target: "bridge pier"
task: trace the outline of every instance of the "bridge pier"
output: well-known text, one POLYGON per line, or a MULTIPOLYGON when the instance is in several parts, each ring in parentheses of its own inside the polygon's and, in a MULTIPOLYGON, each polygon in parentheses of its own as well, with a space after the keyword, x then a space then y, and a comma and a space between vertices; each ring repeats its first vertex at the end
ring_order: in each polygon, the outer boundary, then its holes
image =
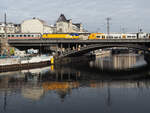
POLYGON ((62 50, 63 46, 61 42, 61 56, 63 52, 62 50))
POLYGON ((148 63, 146 64, 150 64, 150 53, 145 53, 144 56, 144 60, 148 63))

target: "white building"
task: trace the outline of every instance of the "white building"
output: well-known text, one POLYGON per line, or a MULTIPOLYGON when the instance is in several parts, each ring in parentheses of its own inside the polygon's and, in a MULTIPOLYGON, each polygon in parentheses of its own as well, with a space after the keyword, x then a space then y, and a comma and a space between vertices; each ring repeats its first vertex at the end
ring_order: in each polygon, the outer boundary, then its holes
POLYGON ((8 33, 16 33, 20 32, 20 24, 7 23, 5 27, 5 23, 1 22, 0 25, 0 33, 5 33, 5 31, 8 33))
POLYGON ((26 33, 43 33, 41 34, 46 33, 53 33, 53 27, 46 24, 46 22, 42 20, 37 18, 33 18, 33 19, 26 20, 21 23, 21 32, 26 33))
POLYGON ((78 33, 83 33, 88 32, 83 29, 83 25, 80 23, 72 23, 72 20, 71 19, 67 20, 65 16, 63 15, 65 14, 61 14, 56 23, 56 32, 59 33, 75 33, 73 32, 78 33))

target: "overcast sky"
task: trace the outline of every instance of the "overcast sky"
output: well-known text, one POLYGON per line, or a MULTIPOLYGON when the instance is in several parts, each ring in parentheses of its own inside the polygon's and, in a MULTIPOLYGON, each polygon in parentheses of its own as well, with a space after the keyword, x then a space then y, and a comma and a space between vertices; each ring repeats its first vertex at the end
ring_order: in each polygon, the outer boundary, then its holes
POLYGON ((66 17, 68 19, 72 19, 73 23, 80 22, 83 24, 85 29, 91 32, 95 32, 97 31, 102 32, 106 32, 106 19, 107 17, 111 17, 110 26, 110 31, 113 32, 121 32, 123 27, 125 32, 137 32, 138 30, 138 26, 144 30, 142 31, 149 32, 150 32, 150 0, 1 0, 0 7, 0 21, 3 21, 5 11, 7 14, 7 19, 10 22, 16 23, 20 23, 24 20, 29 19, 33 17, 36 17, 44 20, 49 24, 54 24, 62 12, 66 17))

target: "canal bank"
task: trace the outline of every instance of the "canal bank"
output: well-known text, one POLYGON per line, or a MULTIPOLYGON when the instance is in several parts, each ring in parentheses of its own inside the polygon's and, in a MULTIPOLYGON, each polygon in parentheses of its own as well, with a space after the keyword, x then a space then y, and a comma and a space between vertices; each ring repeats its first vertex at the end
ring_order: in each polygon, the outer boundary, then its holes
POLYGON ((6 58, 1 58, 0 61, 0 72, 14 71, 19 70, 25 69, 36 68, 42 67, 54 64, 54 61, 53 56, 50 56, 43 55, 39 56, 29 57, 24 57, 20 58, 22 57, 6 58))
POLYGON ((27 69, 38 68, 47 66, 52 65, 58 66, 63 65, 73 64, 76 63, 76 64, 78 63, 87 62, 95 59, 95 56, 91 56, 87 55, 89 56, 72 57, 57 58, 53 56, 39 55, 40 56, 28 57, 22 57, 6 58, 1 58, 0 61, 0 72, 5 72, 21 70, 27 69))

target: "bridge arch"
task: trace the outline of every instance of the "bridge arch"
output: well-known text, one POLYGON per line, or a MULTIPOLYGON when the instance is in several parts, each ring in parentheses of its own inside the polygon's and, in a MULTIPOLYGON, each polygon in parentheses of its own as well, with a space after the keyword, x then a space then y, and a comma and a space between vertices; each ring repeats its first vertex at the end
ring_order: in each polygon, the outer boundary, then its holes
POLYGON ((136 44, 92 44, 90 45, 89 45, 85 47, 83 47, 77 50, 72 50, 65 52, 60 56, 63 57, 69 57, 76 56, 80 56, 94 50, 106 48, 117 47, 125 47, 132 48, 136 50, 140 50, 150 53, 149 49, 148 48, 148 47, 142 45, 136 44))

